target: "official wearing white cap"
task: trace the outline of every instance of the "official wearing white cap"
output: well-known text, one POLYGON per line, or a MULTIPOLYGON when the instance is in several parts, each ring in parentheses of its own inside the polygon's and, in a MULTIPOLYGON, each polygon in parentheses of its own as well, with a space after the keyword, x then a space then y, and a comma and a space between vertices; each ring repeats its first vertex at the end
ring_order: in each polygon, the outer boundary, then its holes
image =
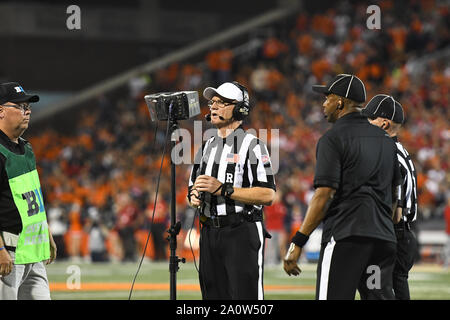
POLYGON ((249 96, 246 88, 236 82, 227 82, 217 88, 207 87, 203 94, 208 101, 210 112, 206 117, 217 129, 217 134, 205 142, 196 155, 189 182, 189 204, 199 210, 201 223, 200 246, 200 262, 199 279, 203 299, 243 299, 259 300, 263 299, 263 267, 265 238, 269 236, 263 227, 262 214, 263 205, 271 205, 275 195, 275 185, 270 158, 265 144, 255 136, 244 131, 241 124, 250 111, 249 96))

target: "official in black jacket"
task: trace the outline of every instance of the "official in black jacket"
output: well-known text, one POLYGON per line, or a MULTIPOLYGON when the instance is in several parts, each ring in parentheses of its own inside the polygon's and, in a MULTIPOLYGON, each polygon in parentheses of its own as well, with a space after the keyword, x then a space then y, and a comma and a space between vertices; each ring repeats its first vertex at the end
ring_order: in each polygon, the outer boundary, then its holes
POLYGON ((296 263, 311 232, 323 221, 322 244, 317 272, 316 299, 354 299, 357 288, 368 288, 360 296, 365 299, 393 299, 392 286, 392 274, 395 260, 396 238, 392 221, 396 197, 394 193, 400 183, 400 173, 398 168, 395 143, 380 129, 371 125, 360 112, 360 105, 366 101, 365 87, 361 80, 353 75, 339 74, 326 86, 314 86, 313 89, 326 95, 326 100, 323 105, 325 118, 334 125, 318 141, 316 154, 317 160, 314 181, 315 192, 300 230, 295 235, 284 261, 284 269, 290 275, 298 275, 301 271, 296 263))

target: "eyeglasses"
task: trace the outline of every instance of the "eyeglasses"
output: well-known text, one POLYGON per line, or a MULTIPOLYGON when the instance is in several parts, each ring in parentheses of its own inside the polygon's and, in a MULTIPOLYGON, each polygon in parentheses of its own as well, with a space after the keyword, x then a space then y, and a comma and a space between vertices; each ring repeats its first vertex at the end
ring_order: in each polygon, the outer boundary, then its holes
POLYGON ((2 106, 6 107, 12 107, 21 110, 24 115, 25 113, 25 112, 29 110, 31 111, 32 107, 29 103, 19 103, 21 104, 5 105, 2 106))
POLYGON ((215 104, 220 108, 224 108, 226 106, 235 104, 236 103, 231 103, 225 102, 221 100, 209 100, 208 102, 208 106, 211 107, 215 104))

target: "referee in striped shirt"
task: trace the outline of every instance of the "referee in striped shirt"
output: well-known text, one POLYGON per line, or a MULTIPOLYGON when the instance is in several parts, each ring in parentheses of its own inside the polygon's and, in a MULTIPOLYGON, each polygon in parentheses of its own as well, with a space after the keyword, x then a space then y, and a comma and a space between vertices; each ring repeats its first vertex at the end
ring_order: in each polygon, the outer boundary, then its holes
POLYGON ((217 88, 207 87, 202 94, 208 101, 210 112, 206 117, 217 129, 217 134, 206 141, 196 155, 189 182, 189 199, 190 205, 199 209, 201 222, 199 279, 203 299, 244 299, 263 300, 263 265, 265 237, 270 237, 263 226, 262 209, 264 205, 270 205, 274 199, 276 189, 270 159, 266 145, 253 135, 244 131, 241 125, 244 118, 250 112, 249 97, 246 88, 236 82, 226 82, 217 88))
POLYGON ((369 118, 369 122, 385 130, 388 135, 395 141, 397 148, 397 153, 401 171, 402 179, 402 184, 400 187, 398 206, 394 222, 394 227, 397 238, 397 255, 396 262, 393 274, 393 286, 396 299, 403 300, 409 300, 410 296, 408 282, 408 274, 414 263, 414 258, 417 248, 417 241, 411 229, 410 223, 416 220, 417 210, 417 176, 415 168, 410 156, 404 147, 398 140, 397 135, 404 120, 404 114, 402 106, 390 95, 380 94, 373 97, 361 112, 369 118))

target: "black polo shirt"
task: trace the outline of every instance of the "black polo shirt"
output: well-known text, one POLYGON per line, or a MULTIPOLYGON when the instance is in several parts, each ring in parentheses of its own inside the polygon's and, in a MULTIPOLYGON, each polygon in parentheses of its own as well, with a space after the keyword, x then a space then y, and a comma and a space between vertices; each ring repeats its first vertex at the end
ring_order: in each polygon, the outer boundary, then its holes
MULTIPOLYGON (((0 152, 0 231, 5 231, 17 234, 21 233, 22 227, 21 218, 13 199, 9 185, 8 178, 5 168, 5 157, 0 152)), ((0 143, 10 151, 17 154, 25 154, 25 149, 24 147, 27 142, 23 139, 19 139, 19 143, 15 143, 9 139, 9 137, 0 129, 0 143)))
POLYGON ((346 115, 336 121, 331 129, 324 134, 318 142, 316 152, 317 161, 314 182, 314 188, 329 187, 336 189, 336 194, 325 216, 323 230, 322 243, 329 242, 332 236, 335 241, 351 236, 363 236, 396 242, 392 218, 392 189, 401 183, 401 176, 397 159, 395 143, 383 130, 369 123, 367 119, 358 112, 354 112, 346 115))

